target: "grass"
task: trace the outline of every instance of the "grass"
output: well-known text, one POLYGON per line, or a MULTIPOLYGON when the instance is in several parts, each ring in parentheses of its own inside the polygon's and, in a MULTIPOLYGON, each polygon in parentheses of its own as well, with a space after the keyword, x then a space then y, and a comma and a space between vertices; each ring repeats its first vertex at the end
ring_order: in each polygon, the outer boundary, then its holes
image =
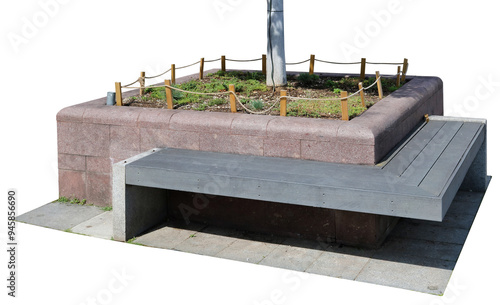
POLYGON ((101 207, 101 210, 106 211, 112 211, 112 206, 104 206, 106 207, 101 207))
MULTIPOLYGON (((341 108, 340 101, 337 100, 333 101, 310 101, 296 100, 288 103, 287 112, 287 116, 301 116, 306 117, 319 118, 325 116, 341 116, 341 108)), ((351 119, 357 116, 366 110, 361 103, 361 98, 356 96, 348 99, 349 118, 351 119)), ((374 104, 365 100, 367 106, 369 107, 374 104)))
POLYGON ((82 205, 90 205, 92 204, 87 204, 87 200, 85 199, 79 199, 75 197, 69 197, 61 196, 56 200, 52 202, 66 203, 82 205))

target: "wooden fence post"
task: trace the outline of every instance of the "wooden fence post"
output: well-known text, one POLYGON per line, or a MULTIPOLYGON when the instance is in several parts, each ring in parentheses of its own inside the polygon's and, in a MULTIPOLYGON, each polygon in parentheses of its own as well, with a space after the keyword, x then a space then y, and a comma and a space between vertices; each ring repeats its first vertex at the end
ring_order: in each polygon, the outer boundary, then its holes
POLYGON ((361 100, 362 106, 366 108, 364 92, 363 86, 363 82, 359 82, 358 85, 359 90, 361 90, 360 93, 361 100))
POLYGON ((280 116, 286 116, 287 114, 287 100, 286 96, 287 92, 286 90, 281 90, 280 93, 280 116))
POLYGON ((226 70, 226 56, 222 55, 221 58, 221 71, 225 72, 226 70))
POLYGON ((201 58, 200 61, 200 65, 199 80, 202 80, 203 79, 204 67, 204 58, 201 58))
POLYGON ((398 87, 400 86, 401 74, 400 76, 401 70, 401 66, 399 66, 397 67, 397 71, 396 86, 398 87))
POLYGON ((234 84, 230 84, 229 87, 229 91, 233 92, 230 95, 230 106, 232 114, 237 112, 236 104, 235 91, 235 86, 234 84))
POLYGON ((174 84, 175 84, 176 80, 175 79, 175 64, 172 64, 171 67, 171 83, 174 84))
POLYGON ((348 107, 347 92, 345 91, 341 91, 341 104, 342 120, 347 121, 349 121, 348 107))
POLYGON ((310 57, 310 62, 309 73, 310 75, 314 74, 314 67, 315 59, 315 55, 311 54, 310 57))
POLYGON ((408 68, 408 59, 405 58, 404 61, 403 65, 402 78, 401 80, 404 84, 406 76, 408 68))
POLYGON ((122 106, 122 97, 121 82, 115 82, 115 91, 116 105, 118 106, 122 106))
POLYGON ((142 96, 143 96, 144 92, 145 82, 145 72, 141 72, 140 75, 139 82, 140 86, 140 90, 139 95, 142 96))
POLYGON ((166 102, 167 100, 167 109, 173 109, 173 102, 172 89, 168 87, 167 86, 171 86, 171 82, 172 81, 168 80, 163 81, 165 82, 166 102))
POLYGON ((267 59, 266 54, 263 54, 262 57, 262 71, 263 75, 266 75, 267 73, 267 59))
POLYGON ((376 71, 377 86, 379 95, 379 99, 382 99, 383 97, 382 84, 380 75, 379 71, 376 71))
POLYGON ((361 61, 361 66, 360 77, 360 81, 363 81, 365 79, 366 63, 366 58, 362 58, 361 61))

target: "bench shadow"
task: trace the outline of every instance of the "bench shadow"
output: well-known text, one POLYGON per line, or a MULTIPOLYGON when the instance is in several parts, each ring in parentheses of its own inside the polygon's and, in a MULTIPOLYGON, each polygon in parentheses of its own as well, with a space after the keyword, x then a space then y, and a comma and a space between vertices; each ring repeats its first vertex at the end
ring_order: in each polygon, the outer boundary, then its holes
POLYGON ((376 249, 369 249, 349 246, 336 243, 332 241, 319 239, 315 240, 251 232, 192 222, 188 225, 182 220, 172 219, 147 231, 143 235, 166 227, 205 233, 217 236, 231 237, 244 240, 279 245, 285 245, 298 248, 335 253, 342 255, 362 257, 373 259, 442 269, 453 270, 455 266, 483 199, 484 193, 458 191, 456 196, 443 222, 438 222, 408 219, 401 219, 381 246, 376 249))

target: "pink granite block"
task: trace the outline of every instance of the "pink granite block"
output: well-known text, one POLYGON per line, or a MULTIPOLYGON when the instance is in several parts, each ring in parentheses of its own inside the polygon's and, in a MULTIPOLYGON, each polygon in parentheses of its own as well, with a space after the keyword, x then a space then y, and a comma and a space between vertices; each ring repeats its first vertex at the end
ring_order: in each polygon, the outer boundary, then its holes
POLYGON ((59 153, 61 154, 58 154, 58 168, 61 169, 72 170, 81 171, 85 171, 86 167, 86 163, 85 156, 77 155, 63 154, 59 153))
POLYGON ((180 111, 172 116, 170 120, 170 124, 169 128, 173 130, 178 130, 200 132, 206 133, 227 134, 231 133, 231 126, 233 119, 240 115, 229 113, 208 112, 188 111, 180 111))
POLYGON ((210 151, 219 152, 240 154, 255 155, 262 156, 264 149, 263 138, 258 137, 242 136, 238 135, 216 134, 201 134, 200 137, 200 150, 205 151, 210 151))
POLYGON ((264 156, 275 157, 294 158, 301 159, 301 141, 296 139, 284 139, 272 138, 264 139, 264 156))
POLYGON ((307 140, 301 140, 301 157, 302 159, 319 161, 336 163, 340 163, 342 159, 341 155, 338 153, 337 142, 330 142, 307 140))
POLYGON ((110 139, 109 137, 110 133, 109 126, 105 125, 67 122, 57 122, 58 146, 58 152, 61 154, 69 154, 95 156, 109 156, 110 139))
POLYGON ((375 165, 375 154, 373 145, 357 145, 349 143, 343 143, 339 142, 337 145, 337 151, 340 157, 340 163, 352 164, 375 165))
POLYGON ((344 124, 344 122, 336 120, 319 119, 295 117, 276 117, 268 123, 267 130, 267 136, 271 138, 292 139, 319 140, 317 141, 334 141, 337 136, 337 131, 340 126, 344 124))
POLYGON ((114 125, 123 126, 137 126, 137 122, 140 115, 144 108, 137 107, 119 106, 105 106, 96 106, 87 108, 84 114, 83 118, 83 122, 89 123, 100 124, 114 125))
POLYGON ((141 128, 147 128, 168 129, 169 127, 169 123, 171 118, 175 113, 179 112, 178 110, 160 109, 155 109, 145 108, 140 114, 138 120, 138 126, 141 128))
POLYGON ((122 150, 118 150, 111 153, 109 159, 110 157, 111 164, 113 164, 132 157, 142 152, 140 151, 122 150))
POLYGON ((375 141, 373 132, 371 129, 375 123, 367 123, 365 119, 362 123, 363 115, 350 121, 340 126, 338 130, 337 138, 339 142, 358 144, 365 145, 374 145, 375 141))
POLYGON ((111 173, 112 169, 112 163, 110 158, 108 157, 97 157, 87 156, 86 159, 86 168, 87 172, 102 173, 111 173))
POLYGON ((86 173, 82 171, 75 171, 59 169, 59 196, 71 197, 75 197, 81 199, 86 199, 86 173))
POLYGON ((83 116, 86 109, 86 107, 85 107, 80 104, 81 105, 76 105, 68 107, 65 108, 59 111, 56 116, 56 120, 59 122, 65 121, 68 122, 82 122, 83 120, 83 116))
POLYGON ((112 204, 111 199, 112 186, 112 182, 111 175, 109 174, 91 173, 87 173, 86 198, 88 202, 97 206, 108 206, 112 204))
POLYGON ((265 137, 268 123, 274 118, 273 116, 265 115, 238 114, 240 115, 236 116, 232 122, 231 129, 231 134, 252 136, 265 137))
POLYGON ((168 143, 168 138, 171 133, 175 133, 175 131, 170 131, 166 129, 146 128, 140 128, 140 151, 146 151, 158 147, 166 147, 168 143))
POLYGON ((200 150, 200 139, 203 135, 197 132, 186 131, 172 130, 168 130, 168 135, 166 141, 166 147, 195 150, 200 150))
POLYGON ((110 154, 114 155, 118 151, 140 151, 140 145, 141 141, 140 136, 140 129, 135 127, 119 126, 110 126, 110 154))

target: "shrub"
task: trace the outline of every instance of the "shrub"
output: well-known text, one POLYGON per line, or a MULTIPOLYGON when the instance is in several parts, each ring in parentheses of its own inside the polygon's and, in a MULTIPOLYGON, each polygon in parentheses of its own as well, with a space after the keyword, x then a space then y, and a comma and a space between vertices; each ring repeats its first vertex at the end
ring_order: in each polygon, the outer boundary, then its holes
POLYGON ((318 82, 319 80, 319 76, 315 74, 302 73, 298 76, 297 80, 300 86, 304 87, 308 87, 312 86, 318 82))

